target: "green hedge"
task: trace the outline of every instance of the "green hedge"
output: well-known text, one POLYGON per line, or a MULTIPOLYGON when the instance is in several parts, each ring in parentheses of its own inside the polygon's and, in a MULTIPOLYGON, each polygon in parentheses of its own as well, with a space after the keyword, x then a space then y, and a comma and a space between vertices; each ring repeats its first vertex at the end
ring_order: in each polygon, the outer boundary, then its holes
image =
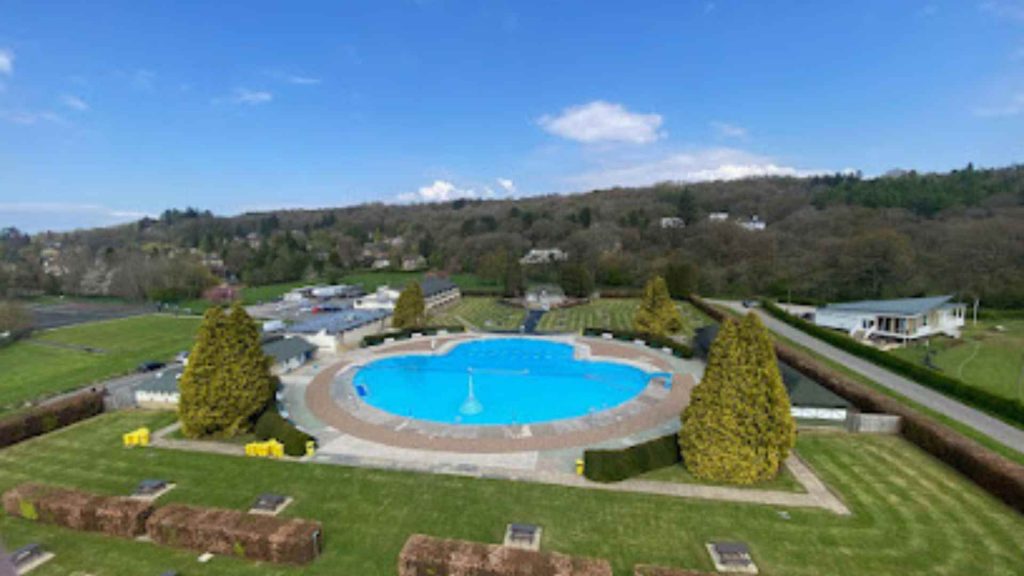
POLYGON ((466 331, 464 326, 459 325, 457 326, 433 326, 418 328, 408 328, 400 330, 394 330, 379 334, 367 335, 362 340, 362 347, 368 347, 382 344, 386 338, 394 338, 396 341, 410 338, 412 334, 416 333, 426 335, 434 335, 438 332, 444 330, 450 333, 460 333, 466 331))
POLYGON ((603 449, 585 450, 584 455, 584 476, 592 481, 603 482, 617 482, 657 469, 678 464, 682 461, 677 435, 671 434, 619 450, 603 449))
POLYGON ((284 450, 287 455, 299 457, 305 455, 307 442, 315 439, 311 436, 299 430, 292 424, 281 416, 275 407, 269 407, 257 420, 254 432, 259 439, 266 440, 273 438, 284 445, 284 450))
POLYGON ((0 448, 12 445, 36 436, 42 435, 102 413, 104 409, 103 399, 104 391, 95 388, 13 414, 0 419, 0 448))
POLYGON ((691 346, 678 342, 668 337, 655 335, 647 333, 628 331, 616 331, 599 328, 587 328, 582 331, 585 336, 595 336, 599 337, 603 334, 608 333, 612 334, 613 338, 617 340, 627 341, 642 340, 649 346, 657 348, 669 348, 675 356, 683 358, 692 358, 694 354, 691 346))
POLYGON ((818 326, 789 314, 770 301, 763 301, 762 305, 765 310, 778 319, 834 346, 906 377, 918 383, 955 398, 984 411, 1002 418, 1016 425, 1024 425, 1024 405, 1018 400, 1013 400, 967 384, 962 381, 872 347, 860 343, 839 332, 818 326))

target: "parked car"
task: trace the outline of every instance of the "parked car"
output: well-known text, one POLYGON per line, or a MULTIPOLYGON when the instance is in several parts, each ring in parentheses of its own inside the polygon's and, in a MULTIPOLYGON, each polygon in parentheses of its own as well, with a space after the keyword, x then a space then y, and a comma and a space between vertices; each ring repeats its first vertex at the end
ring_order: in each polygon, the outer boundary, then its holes
POLYGON ((140 373, 144 373, 156 371, 161 369, 165 367, 165 363, 157 361, 148 361, 140 364, 136 370, 140 373))
POLYGON ((745 308, 753 308, 757 306, 758 304, 756 300, 743 300, 741 305, 745 308))

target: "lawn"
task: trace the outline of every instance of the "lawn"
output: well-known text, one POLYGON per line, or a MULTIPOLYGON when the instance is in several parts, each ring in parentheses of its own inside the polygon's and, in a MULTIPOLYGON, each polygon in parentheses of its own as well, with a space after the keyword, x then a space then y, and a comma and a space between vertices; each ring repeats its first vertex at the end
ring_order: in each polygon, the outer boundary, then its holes
POLYGON ((1022 385, 1024 381, 1024 319, 1014 318, 981 320, 975 327, 969 319, 960 339, 940 337, 932 339, 928 344, 916 344, 891 351, 892 353, 910 361, 924 365, 926 355, 931 351, 933 365, 946 375, 960 379, 966 383, 1006 397, 1024 400, 1022 385))
POLYGON ((30 338, 0 349, 0 413, 15 409, 27 401, 76 388, 134 370, 141 362, 149 360, 168 360, 175 354, 190 347, 199 324, 199 318, 159 315, 146 315, 123 319, 89 323, 40 332, 30 338))
POLYGON ((463 297, 458 303, 442 311, 431 318, 431 323, 439 325, 459 325, 467 323, 472 327, 483 330, 516 330, 522 323, 525 316, 525 310, 521 308, 503 304, 496 299, 484 297, 463 297))
MULTIPOLYGON (((538 327, 538 331, 575 332, 587 328, 602 328, 628 331, 633 329, 633 318, 639 305, 640 299, 599 299, 582 305, 550 311, 543 316, 538 327)), ((708 323, 705 316, 688 303, 678 303, 684 322, 683 335, 690 336, 696 328, 708 323)))
POLYGON ((33 574, 49 576, 86 572, 97 575, 156 574, 171 568, 191 575, 394 574, 397 554, 412 532, 498 543, 508 521, 534 522, 544 526, 544 549, 609 559, 620 576, 628 575, 633 564, 643 562, 707 570, 711 568, 702 544, 712 538, 735 538, 749 542, 763 573, 795 576, 828 574, 883 575, 987 573, 993 575, 1024 574, 1024 518, 898 437, 802 434, 797 450, 854 511, 849 518, 818 510, 789 509, 789 520, 774 507, 587 490, 505 481, 273 461, 155 449, 125 449, 118 446, 122 432, 143 425, 165 425, 173 415, 129 411, 104 416, 0 452, 0 490, 28 480, 63 484, 108 494, 125 494, 142 478, 166 478, 179 486, 161 501, 244 509, 260 492, 281 491, 297 499, 284 515, 318 519, 324 523, 326 548, 323 557, 304 569, 280 567, 224 557, 205 565, 195 562, 195 554, 137 542, 100 537, 0 516, 0 530, 10 548, 37 541, 58 552, 56 559, 33 574))
MULTIPOLYGON (((693 476, 682 463, 646 472, 636 478, 643 480, 689 484, 721 485, 725 484, 702 480, 693 476)), ((787 468, 782 468, 776 477, 749 487, 761 490, 769 490, 793 492, 807 492, 787 468)))

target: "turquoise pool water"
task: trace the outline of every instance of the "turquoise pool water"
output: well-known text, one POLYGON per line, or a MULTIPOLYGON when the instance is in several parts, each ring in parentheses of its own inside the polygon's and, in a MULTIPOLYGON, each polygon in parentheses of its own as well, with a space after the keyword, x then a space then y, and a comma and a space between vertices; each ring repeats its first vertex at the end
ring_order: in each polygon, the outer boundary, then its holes
POLYGON ((573 359, 573 346, 562 343, 531 339, 508 338, 481 340, 459 344, 446 354, 434 356, 414 355, 397 356, 372 362, 359 369, 353 377, 353 386, 364 401, 377 408, 401 416, 443 423, 485 425, 534 423, 576 417, 618 406, 638 395, 653 375, 632 366, 611 362, 573 359))

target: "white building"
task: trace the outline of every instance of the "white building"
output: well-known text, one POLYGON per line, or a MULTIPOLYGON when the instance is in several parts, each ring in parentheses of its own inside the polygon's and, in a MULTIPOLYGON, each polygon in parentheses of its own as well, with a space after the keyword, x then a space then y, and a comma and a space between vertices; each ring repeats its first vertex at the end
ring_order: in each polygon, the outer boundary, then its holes
POLYGON ((461 297, 461 292, 458 286, 448 279, 444 278, 429 277, 422 280, 420 284, 424 297, 426 311, 436 308, 449 305, 458 301, 461 297))
POLYGON ((766 229, 766 223, 762 220, 755 214, 748 220, 739 222, 739 225, 743 228, 749 231, 762 231, 766 229))
POLYGON ((560 262, 564 261, 568 259, 568 254, 559 248, 553 248, 549 249, 532 249, 524 256, 520 259, 520 263, 524 265, 541 264, 560 262))
POLYGON ((391 265, 390 260, 385 258, 379 258, 372 261, 371 268, 374 270, 381 270, 389 268, 391 265))
POLYGON ((714 222, 723 222, 729 219, 729 212, 711 212, 708 216, 709 221, 714 222))
POLYGON ((400 293, 398 290, 393 289, 386 285, 378 286, 375 292, 356 299, 353 306, 356 310, 384 310, 390 313, 394 308, 400 293))
POLYGON ((680 229, 685 228, 685 222, 682 218, 678 217, 661 217, 660 220, 660 227, 663 229, 680 229))
POLYGON ((564 291, 558 285, 536 285, 530 287, 526 293, 526 303, 529 308, 547 310, 562 305, 567 300, 564 291))
POLYGON ((941 334, 958 338, 965 319, 966 308, 965 304, 952 302, 952 295, 933 297, 851 302, 830 304, 815 311, 814 320, 815 325, 843 331, 856 338, 865 339, 873 338, 909 341, 941 334))

